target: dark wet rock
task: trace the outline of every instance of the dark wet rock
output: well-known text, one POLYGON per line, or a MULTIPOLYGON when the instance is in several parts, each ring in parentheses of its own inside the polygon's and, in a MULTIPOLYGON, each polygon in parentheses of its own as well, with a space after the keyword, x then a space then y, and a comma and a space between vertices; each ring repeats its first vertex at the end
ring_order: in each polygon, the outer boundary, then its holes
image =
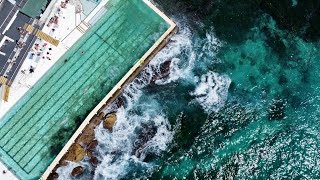
POLYGON ((123 96, 119 96, 115 101, 115 103, 117 107, 118 108, 119 108, 125 105, 125 98, 123 96))
POLYGON ((114 125, 117 119, 116 114, 114 113, 110 113, 110 115, 109 113, 103 123, 103 126, 104 128, 109 130, 112 131, 114 125))
POLYGON ((88 150, 92 150, 96 148, 98 144, 98 141, 97 140, 93 140, 87 147, 88 150))
POLYGON ((103 119, 104 114, 102 111, 99 115, 95 115, 91 120, 91 121, 85 128, 76 140, 76 142, 84 147, 87 147, 95 138, 95 130, 96 126, 100 124, 103 119))
POLYGON ((57 172, 53 171, 49 176, 47 179, 48 180, 57 180, 59 178, 59 174, 57 172))
POLYGON ((133 151, 132 151, 135 156, 139 158, 141 156, 142 152, 145 147, 146 143, 152 139, 155 135, 157 132, 157 128, 153 125, 142 124, 140 129, 136 130, 138 131, 137 134, 139 134, 139 135, 135 142, 134 141, 134 146, 133 151))
POLYGON ((88 125, 84 130, 80 136, 78 137, 77 142, 82 145, 85 146, 87 145, 94 140, 95 136, 94 128, 95 128, 92 123, 88 125))
POLYGON ((284 119, 285 115, 285 105, 286 105, 285 101, 281 100, 273 100, 272 104, 270 106, 268 111, 269 115, 269 120, 280 120, 284 119))
POLYGON ((83 174, 85 169, 83 168, 85 167, 79 166, 76 167, 72 170, 71 175, 75 177, 79 176, 83 174))
POLYGON ((160 79, 162 79, 168 77, 170 73, 170 69, 171 61, 167 61, 163 62, 161 65, 160 63, 160 67, 158 71, 156 70, 154 70, 155 73, 153 77, 152 78, 151 82, 154 82, 160 79))
POLYGON ((169 75, 170 68, 171 62, 172 61, 166 61, 160 65, 160 70, 161 74, 163 74, 165 76, 169 75))
POLYGON ((93 151, 92 150, 88 150, 87 149, 86 154, 89 158, 92 158, 93 156, 93 151))
POLYGON ((65 155, 65 159, 70 161, 77 162, 81 161, 84 157, 86 153, 84 148, 79 144, 77 143, 73 143, 75 144, 72 144, 68 151, 65 155))
POLYGON ((98 117, 101 119, 103 119, 105 116, 104 112, 100 112, 98 117))
POLYGON ((90 161, 91 165, 95 166, 96 167, 97 166, 99 162, 97 158, 97 157, 94 156, 90 158, 90 161))
POLYGON ((63 161, 60 161, 59 165, 62 166, 66 166, 70 163, 69 162, 65 160, 61 160, 63 161))
POLYGON ((95 137, 94 134, 94 130, 92 134, 81 134, 80 136, 77 140, 77 142, 80 142, 78 143, 85 147, 87 145, 92 141, 93 141, 95 137))

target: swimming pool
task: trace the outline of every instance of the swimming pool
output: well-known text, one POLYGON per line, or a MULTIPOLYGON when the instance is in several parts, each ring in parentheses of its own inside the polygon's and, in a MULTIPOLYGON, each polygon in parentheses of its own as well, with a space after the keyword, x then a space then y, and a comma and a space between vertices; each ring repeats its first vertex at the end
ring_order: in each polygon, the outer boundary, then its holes
POLYGON ((0 158, 20 179, 31 179, 38 178, 52 161, 88 114, 104 97, 124 75, 155 42, 170 26, 141 0, 110 0, 107 5, 108 10, 102 18, 65 54, 60 59, 36 84, 0 121, 0 158))

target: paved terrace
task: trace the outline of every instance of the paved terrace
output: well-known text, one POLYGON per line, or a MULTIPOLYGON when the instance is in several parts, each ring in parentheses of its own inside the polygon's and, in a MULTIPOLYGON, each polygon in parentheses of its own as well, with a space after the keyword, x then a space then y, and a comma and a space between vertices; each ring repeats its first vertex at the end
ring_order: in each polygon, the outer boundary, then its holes
POLYGON ((155 52, 174 29, 175 25, 149 2, 141 0, 110 0, 104 6, 107 10, 94 26, 87 31, 67 53, 63 55, 60 59, 12 109, 0 120, 0 158, 20 179, 37 179, 43 174, 42 179, 46 178, 75 139, 101 107, 120 90, 129 79, 147 63, 151 54, 155 52), (49 165, 45 174, 44 172, 49 165))

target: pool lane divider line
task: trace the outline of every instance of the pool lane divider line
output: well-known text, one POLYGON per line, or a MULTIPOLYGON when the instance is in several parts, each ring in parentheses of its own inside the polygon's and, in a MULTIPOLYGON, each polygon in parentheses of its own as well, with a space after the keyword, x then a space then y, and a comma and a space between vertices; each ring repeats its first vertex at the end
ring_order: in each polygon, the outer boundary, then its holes
MULTIPOLYGON (((13 127, 12 125, 10 129, 8 129, 8 130, 0 139, 1 140, 8 134, 16 124, 13 124, 13 127)), ((28 111, 31 110, 34 105, 40 105, 36 103, 34 103, 32 107, 27 111, 26 111, 25 115, 24 113, 23 116, 20 118, 18 119, 23 119, 23 117, 28 113, 26 112, 30 112, 28 111)), ((44 95, 45 97, 49 91, 53 89, 52 88, 48 88, 48 92, 47 90, 45 94, 44 92, 43 96, 41 96, 41 98, 38 99, 41 99, 44 95)), ((70 74, 70 78, 68 80, 73 77, 72 76, 72 75, 78 72, 79 69, 77 69, 71 76, 70 74)), ((83 64, 81 64, 81 66, 79 68, 84 64, 88 62, 84 60, 83 64)), ((59 80, 61 81, 61 78, 58 78, 56 82, 60 81, 59 80)), ((21 126, 22 128, 25 124, 29 123, 27 122, 25 123, 21 126)), ((59 90, 58 88, 58 90, 54 92, 55 95, 59 90)), ((20 129, 19 127, 19 129, 15 131, 15 133, 19 131, 20 129)), ((49 101, 46 101, 43 105, 47 103, 49 101)), ((9 141, 12 139, 9 139, 5 144, 9 141)), ((64 84, 61 85, 61 86, 62 87, 64 84)), ((18 121, 18 123, 20 122, 22 121, 18 121)), ((0 141, 1 144, 3 143, 0 141)), ((2 125, 1 129, 3 127, 2 125)), ((1 145, 1 146, 5 146, 3 145, 1 145)), ((35 111, 34 114, 36 113, 35 111)))
MULTIPOLYGON (((79 50, 80 50, 82 46, 77 48, 78 50, 74 51, 76 52, 74 53, 69 57, 73 57, 78 51, 79 50)), ((40 97, 40 99, 50 90, 52 86, 55 86, 53 85, 44 93, 43 93, 44 95, 40 97)), ((105 30, 103 35, 109 31, 109 29, 113 26, 109 26, 108 29, 105 30)), ((14 125, 12 126, 11 126, 5 134, 7 134, 14 125)), ((49 78, 48 80, 52 78, 54 78, 52 77, 56 74, 52 74, 49 78)), ((107 37, 110 37, 115 33, 117 32, 113 31, 114 32, 107 37)), ((10 122, 8 121, 4 123, 1 127, 4 127, 7 122, 10 122)), ((97 27, 97 31, 99 29, 102 29, 100 28, 104 25, 103 24, 98 28, 97 27)), ((39 91, 37 91, 32 94, 34 95, 39 91)), ((31 106, 29 105, 24 104, 24 105, 21 106, 27 105, 25 106, 31 106)), ((29 108, 29 110, 32 109, 33 106, 29 108)), ((72 66, 76 63, 78 62, 76 62, 71 65, 72 66)), ((68 71, 66 70, 63 74, 64 74, 68 71)), ((57 80, 58 81, 61 78, 58 78, 57 80)), ((1 140, 3 136, 1 138, 0 136, 0 140, 1 140)), ((59 76, 61 77, 63 75, 59 76)), ((19 111, 21 109, 20 107, 19 111)), ((60 74, 62 73, 58 73, 60 74)))
MULTIPOLYGON (((139 34, 136 36, 136 38, 134 39, 134 42, 139 37, 139 34)), ((11 149, 8 150, 8 152, 11 151, 12 148, 13 148, 14 146, 11 147, 11 149)), ((22 160, 23 157, 22 158, 20 158, 20 160, 17 160, 18 161, 20 162, 22 160)), ((146 31, 146 29, 140 33, 141 34, 146 31)), ((121 44, 122 45, 126 44, 124 42, 121 44)), ((13 156, 15 155, 9 154, 13 156)), ((35 134, 32 137, 34 137, 35 134)), ((46 123, 42 127, 43 127, 46 123)), ((35 125, 35 124, 31 128, 35 125)), ((41 127, 40 129, 42 129, 41 127)), ((20 141, 19 139, 18 141, 20 141)), ((27 142, 25 143, 26 144, 27 142)), ((19 152, 21 149, 18 152, 19 152)), ((29 150, 31 150, 29 149, 29 150)), ((140 28, 141 29, 141 28, 140 28)), ((136 30, 136 29, 135 30, 136 30)), ((102 39, 103 40, 103 39, 102 39)), ((110 46, 109 47, 110 47, 110 46)), ((114 52, 115 52, 115 51, 114 52)), ((40 119, 41 119, 41 118, 40 119)), ((36 133, 37 134, 37 133, 36 133)), ((21 139, 21 138, 20 139, 21 139)), ((30 139, 30 138, 29 138, 30 139)), ((40 139, 41 140, 41 139, 40 139)), ((38 140, 39 141, 39 140, 38 140)), ((37 143, 36 144, 37 144, 37 143)), ((26 154, 25 154, 26 155, 26 154)), ((16 160, 16 159, 15 159, 16 160)))
MULTIPOLYGON (((21 128, 24 128, 26 124, 30 124, 27 122, 21 126, 14 134, 19 132, 24 129, 21 128)), ((43 120, 43 118, 50 109, 46 109, 48 110, 43 113, 43 115, 37 120, 43 120)), ((35 121, 37 122, 34 122, 32 126, 27 130, 29 130, 33 128, 36 125, 38 125, 39 121, 35 121)), ((70 88, 68 90, 72 87, 73 87, 74 84, 78 82, 79 81, 76 81, 72 84, 71 84, 70 88)), ((42 106, 42 107, 46 105, 46 104, 50 102, 51 101, 46 101, 42 106)), ((3 147, 7 145, 10 141, 11 140, 7 141, 4 145, 2 145, 3 147)), ((18 142, 22 139, 26 137, 23 136, 21 137, 20 137, 18 141, 16 142, 18 142)), ((17 144, 15 144, 8 150, 7 150, 8 152, 12 150, 11 149, 17 144)), ((57 90, 54 94, 58 93, 60 89, 61 88, 58 88, 58 92, 57 90)), ((94 63, 92 63, 92 65, 87 69, 90 69, 94 63)), ((63 87, 66 83, 62 85, 59 87, 63 87)), ((53 104, 58 104, 56 103, 58 100, 53 104)), ((74 74, 78 72, 77 70, 74 74)), ((68 79, 66 82, 67 82, 70 80, 68 79)), ((65 101, 65 103, 67 102, 69 101, 65 101)), ((71 78, 73 76, 72 74, 71 78)), ((51 118, 50 116, 49 120, 51 118)), ((89 59, 91 56, 88 58, 89 59)), ((88 60, 87 62, 89 62, 88 60)), ((74 95, 73 93, 72 95, 74 95)), ((40 108, 39 110, 41 110, 40 108)), ((37 113, 36 111, 35 113, 37 113)), ((46 120, 45 122, 47 122, 46 120)), ((26 131, 28 132, 30 131, 26 131)))
MULTIPOLYGON (((17 162, 14 158, 14 156, 12 156, 6 151, 2 148, 0 147, 1 150, 7 153, 4 153, 11 158, 15 163, 16 164, 22 169, 20 170, 22 170, 27 174, 29 174, 34 168, 29 171, 27 171, 23 168, 26 166, 25 164, 23 167, 20 165, 21 164, 17 162)), ((40 148, 41 150, 45 145, 45 144, 40 148)), ((8 166, 6 167, 11 167, 9 166, 8 166)), ((14 174, 16 174, 15 172, 14 174)))
MULTIPOLYGON (((75 101, 71 104, 71 108, 70 106, 69 109, 73 108, 73 105, 78 101, 75 101)), ((58 122, 60 122, 58 121, 56 122, 55 123, 55 124, 54 124, 49 128, 53 127, 55 127, 53 126, 58 122)), ((80 88, 86 85, 84 83, 80 88)), ((21 157, 19 161, 20 162, 21 161, 23 157, 21 157)), ((23 149, 22 147, 19 151, 19 153, 21 149, 23 149)), ((30 139, 33 137, 34 137, 33 135, 30 139)), ((69 98, 71 98, 74 96, 72 95, 73 96, 69 98)), ((45 125, 47 123, 46 121, 45 125)), ((110 52, 113 53, 115 52, 110 52)), ((64 115, 66 112, 63 114, 64 115)), ((114 62, 113 60, 112 62, 114 62)), ((38 133, 37 131, 36 133, 38 133)), ((30 150, 29 148, 28 150, 30 150)), ((31 148, 32 150, 32 147, 31 148)))
MULTIPOLYGON (((44 146, 47 144, 43 144, 39 151, 36 152, 37 156, 38 154, 42 149, 43 151, 43 148, 49 148, 44 146)), ((35 163, 33 168, 29 171, 27 172, 29 173, 36 167, 41 160, 40 160, 36 163, 35 163)), ((29 164, 30 158, 28 161, 27 159, 27 164, 23 165, 23 169, 24 168, 29 164)), ((73 108, 73 105, 78 102, 76 101, 74 101, 72 105, 69 109, 73 108)), ((35 148, 35 146, 39 141, 40 143, 41 138, 33 147, 30 147, 32 148, 28 150, 31 150, 34 146, 35 148)), ((79 109, 85 104, 81 105, 78 109, 79 109)), ((112 62, 113 62, 117 59, 114 58, 112 62)), ((19 162, 24 158, 22 157, 19 162)), ((100 72, 100 77, 102 73, 103 75, 103 71, 101 74, 100 72)), ((31 156, 34 157, 36 156, 31 156)), ((112 53, 114 53, 113 51, 112 53)), ((54 128, 54 125, 53 126, 54 128)))

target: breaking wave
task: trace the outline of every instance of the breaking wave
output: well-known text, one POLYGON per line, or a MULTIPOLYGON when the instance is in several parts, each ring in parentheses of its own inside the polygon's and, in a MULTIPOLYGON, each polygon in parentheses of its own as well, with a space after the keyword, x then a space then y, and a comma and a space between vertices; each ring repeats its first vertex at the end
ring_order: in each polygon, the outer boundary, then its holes
POLYGON ((229 86, 230 86, 231 80, 227 75, 222 75, 211 71, 206 74, 202 75, 199 79, 199 77, 195 77, 195 81, 197 85, 196 89, 190 94, 194 96, 195 96, 196 101, 202 106, 205 111, 209 113, 212 112, 216 112, 222 107, 223 107, 227 99, 229 86))
POLYGON ((173 36, 167 46, 160 51, 134 81, 127 86, 121 96, 108 108, 104 110, 105 114, 116 112, 117 120, 111 132, 103 128, 101 124, 96 128, 95 133, 96 138, 99 143, 95 151, 99 162, 98 166, 94 169, 86 159, 78 163, 70 163, 66 166, 58 169, 59 179, 72 179, 70 173, 74 167, 81 165, 88 171, 83 177, 86 178, 92 174, 95 179, 122 179, 120 178, 132 179, 146 177, 152 173, 157 164, 149 161, 150 157, 160 156, 163 151, 167 151, 172 143, 177 127, 172 127, 167 116, 163 111, 162 103, 144 93, 144 88, 151 84, 155 86, 161 86, 181 80, 196 87, 192 94, 204 107, 204 109, 214 106, 215 110, 225 102, 228 87, 230 83, 230 79, 226 75, 221 75, 211 72, 203 76, 209 77, 205 80, 197 82, 193 81, 195 76, 194 71, 196 61, 203 56, 214 56, 218 45, 217 40, 212 35, 208 35, 204 41, 200 43, 193 44, 192 35, 190 30, 187 26, 183 25, 179 32, 173 36), (196 54, 198 48, 203 48, 204 54, 196 54))
POLYGON ((125 105, 119 108, 114 103, 110 108, 106 109, 105 114, 116 110, 117 121, 113 128, 113 132, 106 131, 101 124, 96 130, 96 138, 99 143, 97 150, 101 162, 98 166, 95 171, 94 179, 120 179, 124 177, 137 178, 134 174, 139 174, 139 178, 143 174, 148 175, 157 165, 146 161, 149 156, 159 156, 163 151, 167 150, 173 139, 175 128, 172 128, 166 116, 162 111, 161 105, 155 100, 149 97, 146 102, 143 92, 143 88, 152 83, 164 85, 176 81, 188 73, 191 73, 195 57, 191 56, 188 62, 181 64, 179 57, 182 53, 187 53, 192 55, 192 51, 191 32, 187 29, 183 29, 173 37, 166 47, 158 53, 145 69, 141 73, 123 92, 122 97, 125 101, 125 105), (168 76, 163 77, 163 64, 170 61, 169 72, 168 76), (161 77, 155 80, 155 76, 161 77))
POLYGON ((192 34, 190 30, 186 27, 182 29, 181 28, 178 34, 174 35, 171 39, 170 43, 162 50, 158 53, 150 63, 151 68, 156 70, 156 73, 159 73, 161 70, 160 65, 167 61, 172 61, 169 68, 170 73, 168 77, 159 79, 154 82, 157 84, 162 85, 177 81, 178 79, 192 77, 192 70, 193 70, 196 58, 196 53, 195 53, 192 41, 192 34), (187 59, 183 58, 187 55, 187 59))

